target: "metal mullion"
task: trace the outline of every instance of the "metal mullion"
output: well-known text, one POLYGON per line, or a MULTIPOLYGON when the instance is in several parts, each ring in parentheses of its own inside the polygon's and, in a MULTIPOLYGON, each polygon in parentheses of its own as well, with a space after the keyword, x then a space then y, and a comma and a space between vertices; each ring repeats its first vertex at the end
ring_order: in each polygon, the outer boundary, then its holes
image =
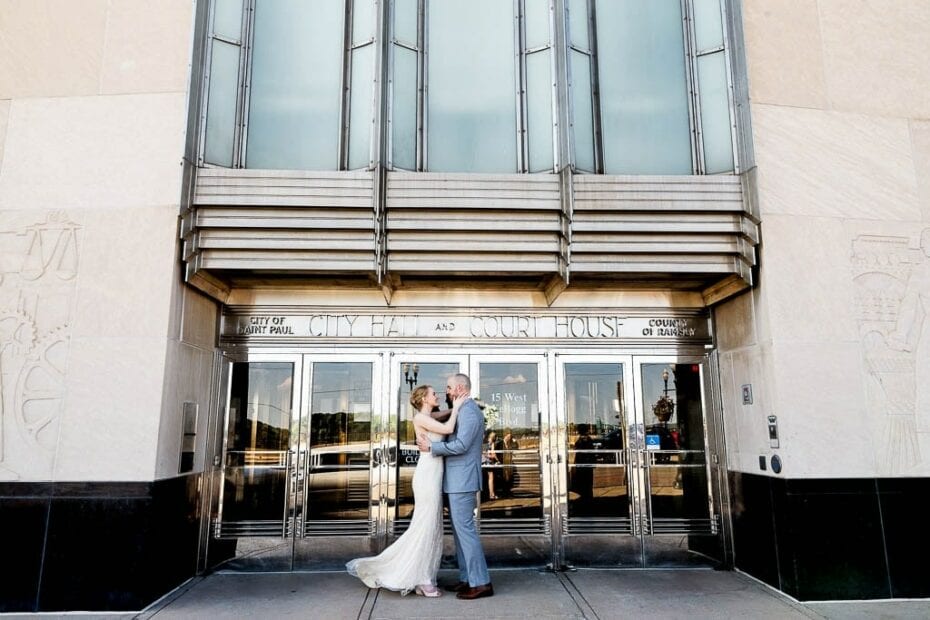
POLYGON ((704 174, 705 168, 703 152, 703 139, 700 108, 699 83, 697 77, 696 35, 694 31, 694 19, 692 9, 692 0, 681 0, 682 22, 686 69, 686 76, 689 107, 689 122, 691 131, 692 153, 692 173, 699 175, 704 174))
POLYGON ((428 70, 428 0, 418 0, 418 44, 420 51, 418 58, 417 129, 418 133, 417 140, 417 171, 424 171, 428 170, 428 70))
POLYGON ((210 81, 212 74, 212 55, 214 36, 215 2, 211 2, 207 12, 207 27, 209 34, 205 39, 203 65, 205 69, 202 75, 200 109, 200 121, 198 133, 197 166, 204 167, 205 151, 205 143, 210 81))
POLYGON ((732 152, 733 174, 741 174, 738 132, 735 95, 735 88, 733 72, 733 64, 731 60, 727 13, 729 8, 729 0, 720 0, 720 10, 721 28, 723 40, 722 50, 724 57, 727 86, 728 109, 730 116, 730 127, 732 152))
POLYGON ((351 101, 352 41, 352 25, 354 0, 344 0, 343 47, 343 58, 340 93, 342 98, 339 114, 339 138, 337 152, 337 170, 348 170, 348 126, 351 121, 349 106, 351 101))
POLYGON ((550 103, 552 123, 551 138, 553 145, 553 172, 557 172, 561 167, 563 159, 559 130, 561 126, 560 117, 561 106, 559 96, 559 87, 562 82, 557 55, 559 44, 558 24, 557 17, 559 13, 557 6, 557 0, 549 0, 549 33, 550 55, 550 103))
POLYGON ((587 0, 588 14, 589 43, 591 48, 590 59, 590 72, 591 94, 594 161, 594 174, 604 174, 604 158, 602 149, 603 139, 601 134, 602 130, 599 94, 599 76, 597 52, 597 43, 596 12, 594 0, 587 0))
POLYGON ((515 61, 516 129, 516 154, 517 158, 516 169, 517 173, 525 173, 528 169, 528 147, 526 134, 527 116, 526 89, 525 40, 525 18, 523 4, 524 0, 513 0, 514 20, 515 61))
POLYGON ((255 0, 246 0, 247 6, 244 10, 243 27, 242 35, 243 45, 241 50, 239 99, 237 103, 237 126, 238 135, 234 136, 233 168, 246 168, 246 160, 252 69, 253 64, 252 51, 254 44, 254 30, 255 0))

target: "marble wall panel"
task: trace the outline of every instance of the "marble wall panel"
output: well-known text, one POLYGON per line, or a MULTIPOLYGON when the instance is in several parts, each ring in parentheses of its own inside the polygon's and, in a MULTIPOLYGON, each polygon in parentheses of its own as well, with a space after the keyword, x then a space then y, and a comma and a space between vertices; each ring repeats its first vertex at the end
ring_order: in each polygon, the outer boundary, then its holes
POLYGON ((744 0, 743 5, 743 22, 749 75, 750 97, 753 102, 812 108, 827 108, 827 102, 823 62, 823 48, 821 39, 817 0, 744 0))
POLYGON ((0 170, 2 170, 2 166, 4 150, 10 106, 10 100, 0 100, 0 170))
POLYGON ((930 35, 930 2, 909 0, 885 0, 878 2, 863 0, 818 0, 828 98, 833 109, 907 118, 930 118, 930 35))
POLYGON ((873 477, 876 470, 876 459, 867 410, 858 343, 792 342, 776 345, 777 364, 775 381, 778 389, 771 404, 773 413, 778 419, 780 442, 779 453, 784 464, 783 475, 788 478, 873 477))
POLYGON ((166 352, 165 338, 96 337, 72 339, 66 382, 66 405, 62 418, 53 479, 59 481, 150 481, 154 479, 157 440, 161 418, 166 352))
POLYGON ((921 121, 913 120, 909 122, 914 164, 918 186, 919 200, 921 212, 921 218, 924 223, 930 224, 930 121, 921 121))
POLYGON ((0 5, 0 99, 27 97, 61 97, 96 94, 99 90, 105 33, 107 28, 108 0, 1 0, 0 5))
POLYGON ((119 337, 168 337, 169 302, 176 265, 176 246, 177 206, 170 206, 129 209, 83 211, 84 233, 81 269, 78 275, 74 320, 74 337, 92 338, 96 336, 119 337))
POLYGON ((192 43, 193 3, 189 0, 162 0, 156 3, 147 3, 136 0, 110 0, 109 13, 102 67, 101 92, 105 94, 153 92, 185 92, 188 86, 192 43))
POLYGON ((66 404, 68 368, 80 256, 83 245, 83 225, 79 214, 60 211, 0 211, 0 389, 0 480, 51 480, 54 454, 57 446, 61 416, 66 404))
POLYGON ((754 145, 758 168, 760 210, 765 228, 767 216, 774 214, 860 218, 882 220, 914 220, 920 217, 909 127, 906 120, 766 105, 753 105, 754 145))
POLYGON ((923 223, 902 224, 847 221, 844 226, 851 241, 850 275, 854 288, 859 351, 867 406, 876 442, 878 474, 883 476, 900 475, 926 475, 930 470, 930 317, 920 301, 930 295, 930 225, 923 223))
POLYGON ((3 167, 0 171, 0 209, 123 208, 179 203, 186 106, 185 93, 13 100, 10 111, 3 167))
POLYGON ((857 337, 854 307, 854 291, 849 276, 850 241, 841 220, 831 218, 797 217, 771 215, 765 218, 765 267, 761 285, 766 291, 773 340, 777 342, 793 341, 846 342, 855 341, 857 337))

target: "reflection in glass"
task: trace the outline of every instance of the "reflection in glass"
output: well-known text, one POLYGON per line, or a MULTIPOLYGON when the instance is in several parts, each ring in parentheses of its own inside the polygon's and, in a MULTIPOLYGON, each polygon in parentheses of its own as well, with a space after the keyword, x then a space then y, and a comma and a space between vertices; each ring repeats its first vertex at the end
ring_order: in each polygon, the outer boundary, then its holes
POLYGON ((309 434, 309 461, 306 509, 308 531, 313 529, 312 520, 367 520, 369 516, 369 469, 372 414, 372 364, 368 362, 317 363, 313 364, 312 375, 309 434))
POLYGON ((351 78, 349 121, 349 151, 348 168, 353 169, 367 168, 371 159, 370 149, 372 126, 374 45, 367 45, 352 51, 351 56, 352 69, 351 78))
POLYGON ((697 63, 700 92, 701 115, 705 170, 706 174, 713 174, 732 171, 734 167, 730 113, 729 106, 727 76, 724 53, 722 51, 697 58, 697 63))
POLYGON ((700 520, 709 518, 708 487, 704 439, 703 403, 701 395, 700 368, 699 364, 642 364, 642 385, 645 419, 646 459, 653 528, 659 530, 668 525, 679 527, 683 520, 700 520))
POLYGON ((293 365, 289 363, 237 363, 233 365, 232 378, 228 415, 228 427, 223 498, 223 526, 239 521, 252 522, 266 522, 262 533, 281 536, 286 511, 287 489, 287 457, 291 438, 290 431, 292 408, 293 365))
POLYGON ((623 365, 614 363, 565 363, 566 414, 568 434, 568 471, 569 489, 568 504, 569 518, 594 517, 613 519, 628 519, 630 515, 625 442, 626 413, 623 408, 623 365))
POLYGON ((480 385, 474 386, 473 395, 479 396, 486 406, 484 412, 487 427, 481 513, 482 521, 493 519, 531 518, 540 519, 542 515, 541 476, 539 455, 540 423, 538 368, 536 363, 480 363, 480 385), (492 488, 496 497, 490 497, 492 488))
POLYGON ((591 80, 591 57, 576 50, 570 50, 570 61, 572 100, 572 125, 574 144, 575 165, 578 170, 589 172, 595 172, 593 110, 591 80))

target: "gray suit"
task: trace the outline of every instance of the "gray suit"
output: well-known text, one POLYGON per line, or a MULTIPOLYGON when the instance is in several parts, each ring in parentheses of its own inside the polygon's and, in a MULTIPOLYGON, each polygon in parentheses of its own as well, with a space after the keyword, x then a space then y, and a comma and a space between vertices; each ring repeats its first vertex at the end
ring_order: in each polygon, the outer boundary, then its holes
POLYGON ((482 486, 481 457, 485 427, 483 415, 475 401, 469 398, 460 407, 454 431, 443 441, 432 442, 431 449, 434 455, 445 456, 443 490, 448 496, 458 563, 461 581, 468 582, 471 587, 491 583, 484 554, 477 531, 474 514, 477 503, 476 495, 482 486))

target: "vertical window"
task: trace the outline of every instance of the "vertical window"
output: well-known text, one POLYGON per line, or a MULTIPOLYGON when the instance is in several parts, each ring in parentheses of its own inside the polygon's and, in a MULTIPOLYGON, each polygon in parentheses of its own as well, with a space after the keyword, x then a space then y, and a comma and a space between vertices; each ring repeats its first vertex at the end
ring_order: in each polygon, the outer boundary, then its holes
POLYGON ((248 108, 248 131, 246 147, 246 167, 270 169, 337 169, 339 141, 344 10, 340 3, 323 0, 255 0, 251 79, 248 108))
POLYGON ((208 79, 208 103, 205 116, 204 159, 206 163, 229 167, 233 165, 237 122, 237 102, 240 85, 240 59, 242 47, 242 28, 243 0, 215 0, 213 7, 213 17, 210 40, 210 53, 208 79))
POLYGON ((517 106, 514 2, 498 0, 442 0, 429 3, 427 11, 427 167, 431 171, 478 172, 513 172, 517 170, 517 106))
POLYGON ((377 1, 371 0, 213 0, 203 162, 220 166, 277 169, 330 170, 368 167, 371 162, 371 145, 374 98, 377 1))
POLYGON ((418 91, 422 46, 419 14, 420 8, 418 0, 395 0, 393 4, 392 21, 392 72, 389 83, 390 113, 389 117, 391 148, 391 163, 393 167, 408 170, 417 170, 418 139, 420 126, 419 119, 422 112, 418 91))
POLYGON ((692 174, 692 159, 685 49, 680 0, 596 0, 597 54, 603 153, 603 172, 610 174, 692 174))
POLYGON ((523 17, 523 71, 525 82, 525 88, 521 89, 525 94, 525 123, 527 162, 525 169, 529 172, 551 171, 554 166, 553 125, 553 83, 552 50, 550 21, 551 11, 550 0, 524 0, 523 17))
POLYGON ((728 68, 726 61, 723 15, 720 0, 693 0, 696 70, 699 87, 700 106, 701 144, 704 163, 703 172, 710 174, 733 171, 733 157, 732 130, 730 117, 728 68))
POLYGON ((730 94, 722 0, 565 0, 568 8, 568 64, 574 168, 579 171, 612 174, 674 174, 679 175, 729 172, 734 169, 733 130, 730 114, 730 94))

